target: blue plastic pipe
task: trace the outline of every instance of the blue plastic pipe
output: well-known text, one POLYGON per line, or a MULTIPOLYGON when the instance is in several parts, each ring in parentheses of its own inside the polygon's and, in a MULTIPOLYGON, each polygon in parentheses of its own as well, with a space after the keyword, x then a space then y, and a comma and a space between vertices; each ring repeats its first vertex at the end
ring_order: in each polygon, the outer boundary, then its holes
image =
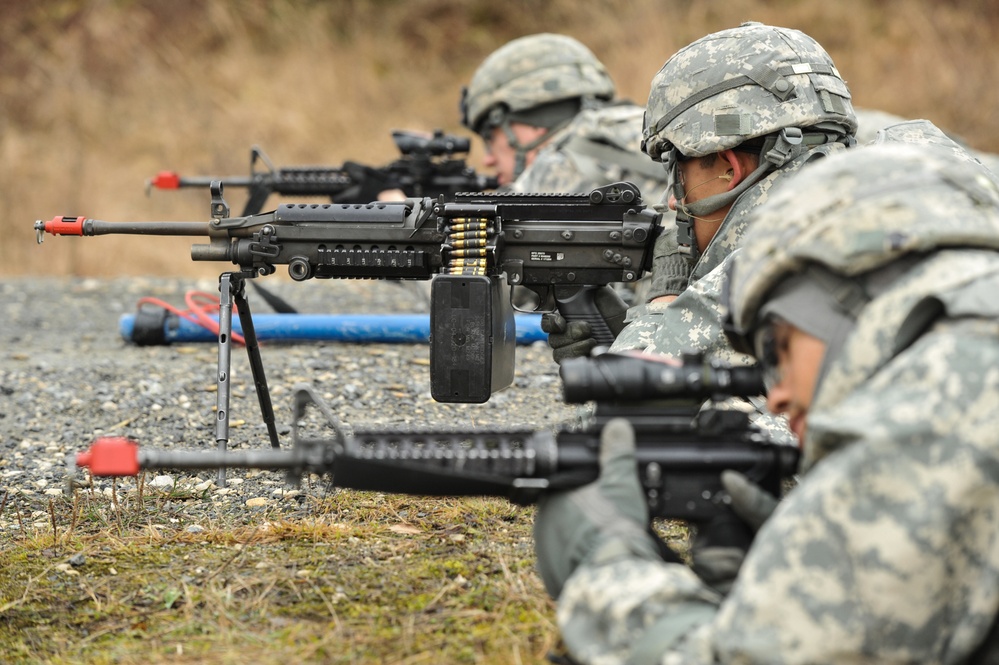
MULTIPOLYGON (((383 315, 349 314, 324 315, 318 314, 262 314, 253 316, 254 328, 259 341, 331 341, 357 343, 428 343, 430 335, 429 314, 387 314, 383 315)), ((172 313, 163 320, 162 341, 156 342, 144 342, 162 344, 217 341, 217 335, 206 329, 172 313)), ((541 314, 517 314, 515 318, 517 344, 529 344, 548 339, 540 327, 541 314)), ((128 342, 136 342, 136 314, 121 315, 119 322, 120 335, 128 342)), ((232 322, 234 332, 242 333, 239 317, 234 316, 232 322)))

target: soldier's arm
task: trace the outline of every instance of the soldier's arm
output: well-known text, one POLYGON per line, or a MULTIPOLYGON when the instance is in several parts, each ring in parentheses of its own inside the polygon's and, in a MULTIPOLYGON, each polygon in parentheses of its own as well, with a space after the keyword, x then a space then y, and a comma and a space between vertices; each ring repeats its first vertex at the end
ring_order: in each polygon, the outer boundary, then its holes
POLYGON ((539 151, 534 160, 515 181, 511 186, 512 191, 527 193, 587 192, 596 187, 607 184, 607 182, 597 183, 583 174, 569 156, 552 146, 546 146, 539 151))
POLYGON ((747 365, 753 360, 732 350, 724 335, 722 324, 724 315, 721 298, 725 269, 724 263, 693 284, 671 302, 652 302, 629 310, 627 324, 615 340, 612 351, 636 350, 679 358, 683 353, 703 352, 707 358, 728 364, 747 365))

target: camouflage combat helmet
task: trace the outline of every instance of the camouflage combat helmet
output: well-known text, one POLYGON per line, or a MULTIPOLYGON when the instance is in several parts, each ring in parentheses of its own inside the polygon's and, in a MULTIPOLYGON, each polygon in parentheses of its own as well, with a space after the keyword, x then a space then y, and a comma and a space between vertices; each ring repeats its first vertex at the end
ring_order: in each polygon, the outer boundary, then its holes
POLYGON ((652 159, 663 162, 671 182, 671 192, 677 203, 677 221, 680 251, 693 262, 704 248, 698 248, 693 228, 695 218, 704 218, 729 205, 768 174, 817 145, 834 142, 852 145, 857 123, 848 88, 826 52, 813 39, 798 31, 752 22, 699 39, 670 57, 653 80, 644 118, 643 149, 652 159), (701 157, 733 148, 758 154, 760 164, 732 189, 688 204, 677 172, 680 159, 701 157))
MULTIPOLYGON (((831 304, 839 316, 855 320, 858 312, 892 279, 892 268, 903 268, 923 254, 937 249, 963 247, 999 249, 999 186, 994 175, 975 160, 935 145, 884 143, 831 155, 795 176, 795 186, 778 189, 768 202, 753 212, 754 219, 739 251, 733 255, 726 299, 729 311, 728 332, 736 348, 758 355, 751 340, 777 298, 809 281, 816 282, 815 299, 831 304)), ((821 305, 798 300, 802 307, 813 309, 821 305)))
POLYGON ((752 22, 698 39, 671 57, 653 79, 645 116, 644 151, 659 161, 665 153, 676 147, 685 157, 699 157, 736 147, 750 139, 770 135, 789 128, 818 127, 834 133, 853 135, 858 127, 849 90, 826 51, 814 40, 800 31, 752 22))
POLYGON ((518 144, 509 127, 511 121, 522 122, 554 131, 571 121, 585 101, 610 100, 615 94, 614 85, 604 66, 588 48, 573 38, 564 35, 541 33, 512 40, 488 56, 475 72, 469 85, 463 90, 460 106, 462 124, 488 141, 494 127, 502 127, 511 145, 518 151, 517 175, 523 168, 523 158, 526 152, 537 147, 545 137, 524 146, 518 144))
POLYGON ((574 39, 564 35, 541 33, 512 40, 488 56, 474 74, 470 84, 463 93, 462 106, 462 125, 478 133, 494 107, 503 107, 506 112, 516 113, 562 100, 583 98, 610 99, 615 93, 614 85, 604 66, 586 46, 574 39))

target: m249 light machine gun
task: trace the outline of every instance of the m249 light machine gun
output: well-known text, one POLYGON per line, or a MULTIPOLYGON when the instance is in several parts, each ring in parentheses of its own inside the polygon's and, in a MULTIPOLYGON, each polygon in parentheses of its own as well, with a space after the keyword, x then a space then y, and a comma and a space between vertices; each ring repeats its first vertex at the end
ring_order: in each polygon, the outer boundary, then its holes
POLYGON ((638 472, 652 516, 705 524, 727 509, 728 499, 719 479, 722 470, 737 470, 775 496, 780 496, 783 481, 796 472, 798 452, 794 447, 773 444, 739 411, 715 409, 703 402, 728 396, 751 396, 763 393, 760 371, 754 367, 725 367, 703 363, 699 356, 688 356, 679 367, 650 357, 610 354, 567 360, 560 368, 567 403, 595 402, 592 414, 579 423, 561 426, 552 431, 511 430, 425 431, 356 431, 351 435, 307 385, 296 388, 291 450, 210 452, 150 450, 124 438, 104 438, 69 460, 71 468, 88 468, 93 476, 135 476, 140 470, 173 469, 255 468, 286 471, 288 481, 295 485, 304 474, 331 474, 334 486, 383 492, 441 496, 499 496, 521 504, 533 504, 543 492, 580 486, 595 480, 599 472, 600 431, 611 418, 627 418, 635 429, 638 472), (299 427, 309 406, 319 407, 333 435, 327 437, 303 436, 299 427))
POLYGON ((268 390, 244 287, 245 280, 273 273, 282 264, 296 281, 318 278, 431 279, 430 389, 436 401, 481 403, 513 381, 516 338, 510 285, 523 285, 538 294, 539 310, 557 310, 568 320, 588 320, 599 340, 609 345, 619 330, 611 330, 596 307, 594 291, 605 284, 636 281, 651 265, 653 244, 660 230, 660 215, 642 204, 638 188, 627 182, 600 187, 587 194, 458 194, 450 201, 425 198, 361 205, 333 204, 285 204, 268 213, 230 218, 221 183, 212 183, 211 222, 109 222, 79 217, 60 217, 34 223, 39 243, 46 234, 87 236, 113 234, 208 236, 208 243, 192 245, 192 260, 232 262, 240 269, 220 276, 217 437, 223 450, 228 437, 230 343, 233 303, 237 306, 261 409, 274 447, 278 444, 268 390))
POLYGON ((396 189, 411 197, 449 198, 457 193, 490 190, 498 187, 497 178, 477 173, 462 157, 470 151, 469 138, 448 135, 439 130, 431 134, 394 130, 392 137, 401 157, 384 166, 372 166, 352 161, 345 162, 340 166, 296 166, 276 168, 258 145, 251 148, 250 175, 229 177, 184 177, 173 171, 162 171, 147 181, 147 192, 153 188, 168 190, 193 187, 208 187, 212 181, 220 181, 224 187, 248 189, 248 196, 242 212, 243 217, 261 212, 268 198, 273 194, 289 197, 302 196, 322 196, 339 203, 366 203, 376 200, 380 192, 396 189))

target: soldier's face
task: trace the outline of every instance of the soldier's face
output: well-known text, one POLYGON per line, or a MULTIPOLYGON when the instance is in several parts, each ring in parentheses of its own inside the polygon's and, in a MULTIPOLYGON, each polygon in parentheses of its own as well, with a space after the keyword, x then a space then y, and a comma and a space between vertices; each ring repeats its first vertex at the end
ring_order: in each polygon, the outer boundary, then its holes
POLYGON ((807 425, 807 417, 814 395, 817 381, 826 350, 825 342, 784 321, 776 321, 772 325, 764 345, 770 348, 758 350, 758 355, 768 370, 771 379, 768 383, 767 406, 772 413, 787 415, 791 432, 797 436, 799 443, 803 441, 807 425))
MULTIPOLYGON (((707 157, 678 160, 675 176, 681 186, 670 195, 667 203, 671 209, 676 210, 678 205, 688 205, 729 190, 737 183, 736 174, 741 175, 742 169, 738 159, 732 150, 726 150, 719 154, 707 157), (676 191, 682 191, 683 197, 679 202, 676 197, 676 191)), ((699 249, 703 252, 713 238, 719 227, 731 208, 731 204, 715 211, 707 218, 691 215, 694 219, 694 231, 699 249)))
MULTIPOLYGON (((486 155, 483 160, 484 166, 494 169, 500 186, 510 185, 515 179, 516 159, 517 151, 515 146, 511 144, 503 128, 498 126, 492 128, 489 139, 485 141, 486 155)), ((527 145, 546 133, 546 129, 511 121, 510 128, 518 145, 527 145)), ((537 148, 526 153, 525 168, 532 163, 537 153, 537 148)))

